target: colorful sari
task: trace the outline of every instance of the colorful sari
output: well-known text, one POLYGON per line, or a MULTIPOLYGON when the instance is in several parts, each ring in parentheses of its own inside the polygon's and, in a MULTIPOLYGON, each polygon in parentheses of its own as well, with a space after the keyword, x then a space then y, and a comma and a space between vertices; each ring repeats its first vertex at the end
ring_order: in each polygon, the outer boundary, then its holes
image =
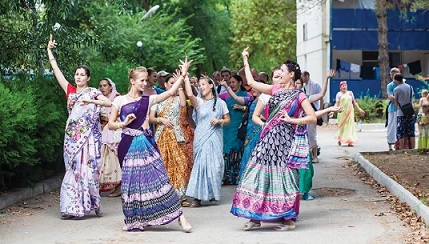
POLYGON ((339 99, 339 106, 343 108, 343 112, 337 114, 338 124, 339 129, 338 136, 338 142, 342 144, 344 143, 351 145, 357 142, 355 119, 353 103, 353 97, 350 91, 345 92, 347 93, 342 93, 339 99))
POLYGON ((61 186, 60 199, 60 208, 61 214, 66 215, 81 217, 93 210, 97 210, 100 208, 99 181, 100 158, 101 144, 100 122, 99 117, 100 107, 93 104, 81 105, 78 100, 85 99, 94 99, 101 94, 96 88, 87 88, 79 93, 70 93, 68 96, 67 107, 69 115, 66 123, 64 145, 64 160, 66 172, 61 186))
MULTIPOLYGON (((244 112, 243 110, 234 109, 233 105, 238 103, 227 93, 223 93, 218 96, 226 102, 230 115, 230 124, 223 127, 223 150, 225 162, 225 170, 223 180, 225 184, 229 184, 236 185, 239 179, 238 175, 239 173, 242 154, 241 148, 242 150, 243 141, 237 138, 237 136, 240 125, 241 124, 244 112)), ((236 92, 236 95, 241 97, 252 96, 245 91, 239 90, 241 91, 236 92)))
POLYGON ((186 193, 186 195, 197 199, 206 201, 214 199, 219 201, 221 194, 221 188, 224 169, 224 161, 222 155, 223 131, 221 126, 215 126, 210 123, 211 118, 222 118, 225 111, 222 108, 221 101, 216 101, 215 111, 213 111, 214 98, 199 105, 194 111, 193 117, 196 124, 193 147, 194 157, 194 163, 186 193))
POLYGON ((283 90, 273 94, 269 101, 270 115, 267 124, 263 129, 261 133, 261 137, 251 154, 250 159, 245 168, 241 179, 234 196, 231 211, 233 215, 250 219, 266 221, 279 220, 296 219, 299 213, 299 176, 298 169, 307 167, 309 159, 309 148, 305 125, 300 126, 284 122, 280 120, 280 111, 286 111, 290 117, 301 117, 303 113, 301 103, 306 97, 304 93, 298 90, 283 90))
POLYGON ((155 132, 155 139, 161 154, 169 178, 171 183, 176 190, 181 199, 186 199, 185 193, 190 174, 190 170, 188 166, 188 161, 189 161, 182 145, 184 142, 180 143, 177 141, 175 129, 180 131, 184 137, 180 122, 180 117, 182 109, 181 110, 179 96, 165 100, 157 105, 156 112, 159 118, 166 118, 175 126, 171 128, 166 127, 162 124, 157 124, 155 132))
POLYGON ((118 148, 118 156, 121 163, 122 161, 122 184, 121 186, 122 194, 121 198, 123 211, 125 217, 124 221, 125 225, 123 229, 130 231, 135 229, 142 230, 147 226, 160 225, 167 224, 176 219, 183 213, 179 202, 179 198, 169 180, 161 156, 150 129, 143 129, 142 126, 147 117, 147 113, 149 105, 149 96, 143 96, 140 100, 122 105, 117 105, 115 100, 113 104, 120 108, 120 118, 122 122, 130 112, 135 114, 137 118, 124 128, 123 127, 122 138, 118 148))

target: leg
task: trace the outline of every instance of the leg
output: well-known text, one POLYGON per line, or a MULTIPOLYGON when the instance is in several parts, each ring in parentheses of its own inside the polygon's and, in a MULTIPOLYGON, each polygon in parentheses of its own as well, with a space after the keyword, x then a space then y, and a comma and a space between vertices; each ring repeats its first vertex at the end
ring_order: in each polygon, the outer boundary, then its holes
POLYGON ((179 224, 182 228, 184 232, 189 233, 191 232, 192 228, 192 227, 187 220, 184 215, 183 213, 179 218, 179 224))

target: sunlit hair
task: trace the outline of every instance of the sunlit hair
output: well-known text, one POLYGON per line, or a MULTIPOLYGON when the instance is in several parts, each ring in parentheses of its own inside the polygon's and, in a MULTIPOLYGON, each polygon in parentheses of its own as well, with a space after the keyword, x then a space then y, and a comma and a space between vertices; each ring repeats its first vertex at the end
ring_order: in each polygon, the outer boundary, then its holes
MULTIPOLYGON (((147 69, 144 67, 140 66, 140 67, 133 68, 129 70, 129 80, 133 79, 134 80, 138 73, 147 73, 147 69)), ((129 85, 128 91, 130 91, 131 87, 131 82, 129 85)))
POLYGON ((142 67, 139 67, 133 68, 129 70, 129 79, 135 79, 136 74, 139 73, 147 73, 147 69, 146 68, 141 66, 142 67))
POLYGON ((80 65, 75 69, 75 73, 78 69, 84 69, 87 76, 90 77, 90 70, 88 66, 84 65, 80 65))
POLYGON ((301 70, 299 64, 295 62, 290 60, 286 60, 284 63, 288 69, 289 72, 294 72, 294 77, 293 79, 294 81, 301 77, 301 70))
POLYGON ((211 89, 212 94, 214 98, 213 111, 215 111, 217 101, 217 97, 215 87, 215 85, 212 79, 208 78, 210 77, 202 76, 204 77, 201 77, 199 81, 201 82, 202 80, 206 80, 208 84, 209 84, 213 85, 211 89))

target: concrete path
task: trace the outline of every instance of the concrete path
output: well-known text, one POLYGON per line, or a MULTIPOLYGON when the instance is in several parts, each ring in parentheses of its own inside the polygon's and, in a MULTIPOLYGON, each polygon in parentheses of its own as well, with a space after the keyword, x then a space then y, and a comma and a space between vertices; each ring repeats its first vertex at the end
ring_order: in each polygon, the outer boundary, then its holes
POLYGON ((384 130, 358 132, 359 143, 354 147, 338 147, 336 140, 336 128, 319 128, 318 133, 319 144, 322 148, 320 158, 320 163, 314 165, 315 173, 313 186, 316 199, 312 201, 301 201, 301 211, 295 230, 283 232, 273 230, 275 223, 262 223, 262 227, 246 232, 240 229, 247 220, 232 216, 229 212, 235 186, 223 186, 222 191, 222 200, 215 204, 204 206, 200 208, 185 208, 184 212, 193 227, 193 232, 188 234, 182 232, 177 222, 165 226, 149 228, 143 232, 125 232, 121 230, 123 219, 122 215, 120 198, 111 198, 103 197, 102 202, 105 214, 103 218, 97 218, 94 214, 83 220, 60 220, 57 192, 43 196, 40 204, 31 208, 31 213, 27 214, 25 208, 17 208, 18 213, 13 214, 9 212, 0 214, 0 243, 314 243, 403 243, 404 236, 408 231, 397 217, 389 211, 389 204, 372 189, 353 174, 347 163, 354 158, 355 154, 360 151, 383 151, 387 148, 384 130), (327 193, 326 189, 334 189, 351 194, 338 196, 331 196, 327 193), (48 201, 49 197, 56 201, 48 201))

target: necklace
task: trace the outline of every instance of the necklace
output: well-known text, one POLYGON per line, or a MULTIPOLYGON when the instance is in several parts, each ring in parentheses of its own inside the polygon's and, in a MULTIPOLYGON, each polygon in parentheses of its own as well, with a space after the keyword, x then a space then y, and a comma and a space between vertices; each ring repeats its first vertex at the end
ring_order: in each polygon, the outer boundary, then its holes
POLYGON ((140 97, 140 95, 134 96, 130 95, 130 93, 127 93, 128 96, 132 98, 136 99, 140 97))

